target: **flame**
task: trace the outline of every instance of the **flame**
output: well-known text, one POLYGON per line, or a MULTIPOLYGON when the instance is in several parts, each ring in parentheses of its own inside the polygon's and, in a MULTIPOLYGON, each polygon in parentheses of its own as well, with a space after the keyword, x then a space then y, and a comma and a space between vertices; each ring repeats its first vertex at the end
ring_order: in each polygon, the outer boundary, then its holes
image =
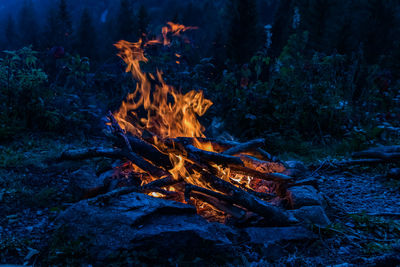
MULTIPOLYGON (((145 43, 140 39, 137 43, 132 43, 122 40, 115 45, 119 50, 118 56, 122 58, 127 65, 126 72, 130 72, 137 82, 136 90, 132 93, 128 95, 126 101, 123 102, 119 110, 114 115, 122 128, 127 131, 137 136, 141 136, 144 129, 162 138, 187 137, 204 137, 204 128, 198 120, 197 116, 202 116, 212 104, 211 100, 205 99, 202 91, 197 92, 193 90, 185 94, 180 93, 173 87, 165 83, 162 77, 163 73, 157 70, 156 75, 149 74, 142 71, 140 64, 142 62, 148 62, 144 49, 147 46, 161 43, 157 40, 151 40, 145 43), (147 117, 139 118, 137 110, 142 107, 147 113, 147 117), (158 84, 152 86, 152 81, 157 80, 158 84), (137 120, 132 124, 132 118, 137 120)), ((163 27, 164 45, 168 39, 166 33, 170 32, 176 35, 184 31, 196 28, 170 23, 168 23, 169 27, 163 27)))
POLYGON ((179 24, 174 23, 172 22, 168 22, 167 25, 169 25, 162 28, 162 33, 164 41, 163 42, 164 46, 170 45, 171 44, 171 40, 168 38, 168 34, 170 33, 175 36, 179 36, 182 32, 184 32, 188 30, 193 30, 198 29, 198 27, 186 26, 179 24))
MULTIPOLYGON (((158 149, 169 155, 173 168, 168 170, 174 179, 182 178, 188 183, 210 189, 208 185, 201 183, 201 174, 193 169, 190 174, 185 167, 185 163, 190 161, 185 156, 172 152, 160 139, 182 137, 192 137, 194 141, 193 145, 200 149, 212 152, 220 152, 220 148, 214 148, 212 143, 198 140, 198 138, 205 137, 204 128, 197 118, 203 116, 213 103, 204 97, 203 91, 190 91, 186 93, 182 93, 164 81, 162 71, 157 70, 155 74, 144 72, 141 67, 141 63, 145 63, 149 61, 145 53, 146 46, 161 45, 167 46, 171 45, 171 36, 178 36, 183 32, 190 30, 197 29, 197 27, 187 27, 183 25, 168 22, 166 26, 162 28, 162 36, 157 39, 144 41, 142 39, 134 43, 122 40, 114 45, 119 50, 118 55, 127 65, 126 72, 130 73, 137 82, 134 92, 129 94, 119 109, 113 115, 123 130, 141 138, 146 133, 153 137, 153 145, 158 149)), ((214 164, 213 166, 217 171, 219 177, 229 182, 233 181, 250 189, 253 178, 245 175, 233 174, 228 167, 214 164)), ((209 213, 218 216, 218 211, 208 204, 201 201, 196 201, 198 210, 204 210, 209 213)), ((160 192, 153 192, 148 194, 155 197, 165 197, 160 192)), ((145 172, 131 163, 131 171, 145 172)), ((256 168, 263 172, 271 171, 266 167, 261 165, 256 168)), ((169 186, 165 189, 171 192, 179 192, 174 186, 169 186)), ((181 54, 176 53, 176 64, 180 63, 181 54)), ((147 182, 158 178, 147 175, 147 182)), ((253 164, 249 161, 244 160, 245 166, 253 164)))

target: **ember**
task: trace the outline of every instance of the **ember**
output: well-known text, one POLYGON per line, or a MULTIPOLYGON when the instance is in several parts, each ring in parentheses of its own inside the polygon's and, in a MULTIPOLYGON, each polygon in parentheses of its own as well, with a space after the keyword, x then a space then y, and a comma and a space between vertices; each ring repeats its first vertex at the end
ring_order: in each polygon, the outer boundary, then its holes
MULTIPOLYGON (((291 221, 282 207, 289 204, 286 189, 292 178, 282 174, 286 169, 281 163, 272 161, 271 156, 260 147, 264 144, 263 138, 243 143, 228 141, 207 139, 204 133, 204 129, 197 117, 204 115, 213 103, 204 97, 203 91, 191 91, 185 94, 179 92, 173 87, 165 83, 162 71, 157 71, 155 75, 143 71, 140 66, 140 62, 148 62, 144 48, 154 45, 167 45, 171 43, 170 34, 177 37, 180 33, 197 28, 170 23, 162 29, 162 38, 147 41, 141 40, 135 43, 120 41, 115 45, 119 50, 118 54, 127 65, 126 72, 130 72, 137 82, 136 90, 127 96, 118 111, 108 114, 108 125, 115 138, 116 149, 109 150, 101 149, 94 149, 77 153, 81 157, 98 155, 127 160, 123 167, 116 170, 121 172, 120 177, 134 176, 140 186, 125 187, 100 197, 105 198, 134 191, 142 192, 154 197, 172 199, 180 202, 192 204, 196 207, 199 214, 212 221, 225 222, 229 217, 240 221, 253 217, 263 218, 269 225, 288 225, 291 221), (143 118, 140 114, 147 114, 143 118)), ((72 158, 78 156, 73 152, 65 152, 64 158, 72 158)))

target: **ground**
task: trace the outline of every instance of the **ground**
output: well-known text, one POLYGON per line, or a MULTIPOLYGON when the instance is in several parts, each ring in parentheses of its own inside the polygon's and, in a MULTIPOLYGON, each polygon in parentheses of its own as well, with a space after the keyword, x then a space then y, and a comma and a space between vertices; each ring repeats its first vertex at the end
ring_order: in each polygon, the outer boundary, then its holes
MULTIPOLYGON (((0 264, 31 264, 44 267, 49 264, 57 264, 57 257, 61 254, 71 258, 78 256, 73 247, 56 249, 51 243, 54 227, 53 223, 59 212, 78 200, 70 181, 71 173, 80 168, 80 163, 57 162, 53 161, 63 150, 74 147, 87 147, 104 141, 98 138, 82 138, 78 141, 74 138, 56 137, 31 134, 30 136, 2 145, 0 152, 0 264)), ((384 175, 388 167, 384 166, 343 169, 320 167, 317 163, 313 163, 309 175, 319 179, 319 186, 328 203, 327 212, 332 222, 330 226, 322 228, 310 226, 312 230, 320 236, 318 241, 297 246, 297 250, 286 255, 275 262, 277 264, 296 266, 303 265, 321 265, 350 264, 361 265, 385 263, 400 250, 400 185, 399 181, 388 180, 384 175)), ((268 258, 257 254, 257 264, 243 256, 243 265, 263 266, 270 262, 268 258)))

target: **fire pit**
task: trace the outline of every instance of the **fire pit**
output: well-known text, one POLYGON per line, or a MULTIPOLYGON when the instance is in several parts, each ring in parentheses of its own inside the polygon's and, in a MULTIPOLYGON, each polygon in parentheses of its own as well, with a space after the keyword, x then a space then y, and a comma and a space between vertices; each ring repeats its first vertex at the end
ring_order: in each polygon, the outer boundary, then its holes
POLYGON ((162 29, 162 35, 156 40, 140 40, 135 43, 120 41, 115 45, 119 50, 119 55, 127 65, 126 72, 130 72, 137 82, 136 90, 128 96, 117 112, 107 114, 108 121, 107 126, 110 138, 114 141, 114 148, 93 148, 81 150, 65 151, 60 158, 67 160, 78 160, 95 157, 105 157, 124 160, 123 165, 115 169, 113 177, 119 188, 96 197, 94 201, 104 201, 111 198, 135 192, 143 193, 151 196, 193 205, 196 209, 198 214, 210 221, 225 223, 229 220, 239 224, 248 221, 262 221, 264 225, 277 226, 289 225, 298 221, 285 210, 293 208, 292 194, 287 188, 304 183, 284 174, 288 172, 283 164, 273 160, 269 154, 261 148, 264 144, 263 138, 242 143, 230 141, 206 138, 203 127, 197 117, 204 115, 213 103, 204 97, 203 91, 193 91, 182 93, 164 81, 162 72, 158 70, 155 74, 143 72, 139 63, 148 61, 145 52, 146 47, 157 45, 170 45, 171 41, 170 36, 177 36, 181 33, 196 28, 170 23, 162 29))

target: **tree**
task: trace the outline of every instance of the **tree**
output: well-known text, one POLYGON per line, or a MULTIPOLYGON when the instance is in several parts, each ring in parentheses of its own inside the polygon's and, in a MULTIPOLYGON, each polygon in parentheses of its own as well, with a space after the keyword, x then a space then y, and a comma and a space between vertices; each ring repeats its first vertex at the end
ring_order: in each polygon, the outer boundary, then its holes
POLYGON ((58 10, 58 23, 57 28, 58 34, 57 39, 62 42, 62 43, 65 47, 69 47, 70 46, 72 31, 72 23, 70 15, 67 7, 66 0, 60 0, 58 10))
POLYGON ((59 27, 57 11, 55 8, 49 8, 48 11, 47 17, 47 21, 45 25, 44 32, 45 39, 44 44, 45 45, 47 49, 49 49, 57 45, 59 45, 60 40, 59 39, 60 34, 59 33, 59 27))
POLYGON ((77 37, 76 48, 79 54, 92 58, 95 56, 96 46, 96 30, 93 24, 92 18, 87 8, 85 8, 82 13, 78 29, 77 30, 77 37))
POLYGON ((143 37, 147 35, 147 29, 149 24, 150 18, 147 11, 146 7, 143 5, 141 5, 137 15, 138 21, 138 35, 139 37, 143 37))
POLYGON ((136 23, 131 0, 121 0, 120 2, 120 6, 117 18, 117 23, 116 27, 117 31, 116 34, 116 39, 118 40, 122 39, 129 40, 131 41, 136 39, 135 29, 136 23))
POLYGON ((16 34, 15 23, 13 18, 10 13, 10 15, 8 17, 6 26, 5 31, 5 36, 9 47, 13 47, 15 45, 16 41, 16 34))
POLYGON ((228 8, 231 20, 230 23, 228 41, 227 48, 228 56, 237 63, 244 63, 249 61, 249 60, 260 46, 260 40, 262 39, 263 33, 258 24, 256 0, 231 0, 228 8))
POLYGON ((38 29, 35 12, 34 7, 32 0, 25 0, 23 5, 20 11, 19 18, 18 26, 19 30, 20 38, 22 45, 32 45, 33 47, 37 47, 38 45, 38 29))

